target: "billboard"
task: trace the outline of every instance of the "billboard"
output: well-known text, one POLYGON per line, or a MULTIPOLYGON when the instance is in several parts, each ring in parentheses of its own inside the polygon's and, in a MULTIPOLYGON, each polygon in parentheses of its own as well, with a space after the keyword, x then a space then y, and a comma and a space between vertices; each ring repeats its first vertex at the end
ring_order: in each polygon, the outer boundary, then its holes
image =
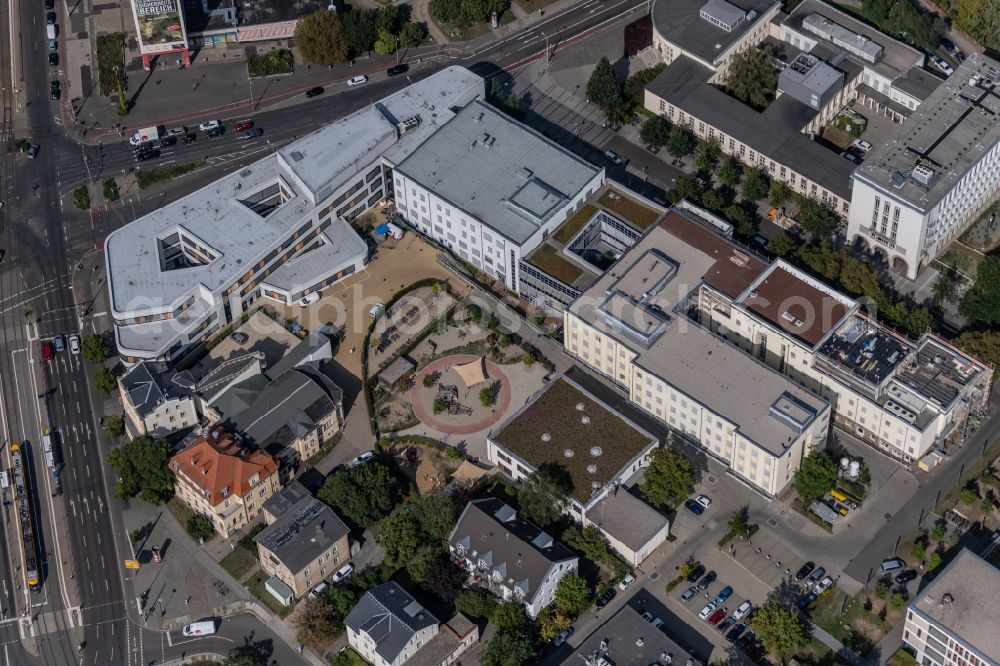
POLYGON ((132 0, 133 9, 141 54, 148 55, 178 51, 187 49, 187 41, 180 4, 181 0, 132 0))

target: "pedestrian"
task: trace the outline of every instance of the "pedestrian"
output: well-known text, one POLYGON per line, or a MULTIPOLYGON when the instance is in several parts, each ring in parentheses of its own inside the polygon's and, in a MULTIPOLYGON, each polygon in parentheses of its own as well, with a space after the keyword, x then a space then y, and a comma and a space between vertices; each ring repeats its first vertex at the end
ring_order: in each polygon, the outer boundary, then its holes
POLYGON ((156 81, 156 85, 160 85, 161 81, 162 80, 158 79, 156 81))

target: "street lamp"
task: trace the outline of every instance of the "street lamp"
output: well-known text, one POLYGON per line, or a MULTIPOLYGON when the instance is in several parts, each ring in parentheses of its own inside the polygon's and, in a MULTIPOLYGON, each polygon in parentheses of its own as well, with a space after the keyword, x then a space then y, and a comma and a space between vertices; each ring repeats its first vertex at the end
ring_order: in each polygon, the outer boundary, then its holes
POLYGON ((549 61, 549 39, 547 35, 544 31, 540 31, 540 35, 541 34, 545 40, 545 51, 546 63, 550 62, 549 61))

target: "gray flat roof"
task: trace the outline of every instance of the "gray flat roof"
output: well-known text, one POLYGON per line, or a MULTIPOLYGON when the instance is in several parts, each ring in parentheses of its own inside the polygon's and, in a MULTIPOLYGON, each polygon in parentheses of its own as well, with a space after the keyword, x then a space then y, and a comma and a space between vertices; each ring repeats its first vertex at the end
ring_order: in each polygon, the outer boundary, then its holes
MULTIPOLYGON (((203 300, 236 278, 292 234, 315 209, 318 202, 391 149, 395 157, 409 153, 422 139, 454 117, 449 105, 466 103, 483 90, 482 78, 457 65, 438 72, 376 103, 322 128, 261 159, 144 216, 108 235, 105 248, 112 308, 122 319, 134 312, 144 313, 173 310, 193 293, 203 300), (206 263, 177 270, 162 270, 160 240, 178 231, 210 251, 214 259, 206 263), (262 217, 241 201, 279 182, 288 196, 285 202, 262 217), (394 122, 415 116, 421 118, 417 130, 398 137, 394 122)), ((160 341, 162 325, 132 332, 120 329, 122 341, 131 348, 146 348, 160 341)), ((326 233, 338 239, 351 232, 344 222, 335 222, 326 233)))
POLYGON ((730 244, 718 236, 715 250, 707 245, 697 246, 684 240, 686 226, 700 227, 696 221, 674 211, 635 245, 603 276, 570 307, 571 312, 639 354, 634 364, 661 378, 713 412, 733 423, 743 435, 771 454, 780 456, 801 432, 801 428, 772 407, 784 399, 806 411, 805 426, 829 408, 827 403, 687 318, 674 308, 703 282, 710 284, 719 279, 719 272, 744 273, 740 280, 745 289, 761 271, 744 253, 731 250, 729 256, 719 251, 730 244), (600 307, 606 293, 615 292, 646 303, 645 311, 661 313, 668 320, 662 331, 647 347, 622 326, 621 318, 628 313, 600 307), (647 275, 666 261, 677 267, 669 281, 654 293, 645 292, 652 286, 647 275))
POLYGON ((646 89, 665 100, 681 110, 716 127, 728 135, 738 138, 753 149, 784 165, 845 200, 851 199, 850 175, 854 168, 854 164, 809 138, 800 131, 816 115, 816 111, 787 95, 782 95, 760 113, 707 82, 713 71, 694 60, 682 55, 669 65, 646 89))
POLYGON ((624 488, 620 488, 615 492, 610 492, 587 512, 587 519, 634 551, 639 551, 656 535, 665 527, 669 525, 668 519, 624 488))
POLYGON ((559 210, 578 194, 602 171, 487 104, 478 100, 460 110, 445 130, 436 132, 395 169, 473 216, 498 233, 516 243, 523 243, 559 210))
POLYGON ((767 12, 779 4, 776 0, 727 0, 726 4, 745 14, 755 10, 757 16, 752 19, 744 19, 733 31, 728 31, 710 22, 701 16, 702 8, 714 9, 710 0, 655 0, 652 6, 651 15, 654 29, 667 40, 708 63, 712 63, 722 52, 748 32, 767 12))
POLYGON ((970 54, 949 79, 934 90, 916 110, 883 141, 876 145, 856 171, 854 177, 919 210, 926 211, 934 207, 970 169, 1000 142, 1000 95, 994 87, 999 77, 993 72, 1000 71, 1000 63, 982 54, 970 54), (975 76, 994 81, 992 86, 971 84, 975 76), (920 181, 921 173, 929 176, 920 181))
POLYGON ((356 262, 358 256, 367 254, 367 243, 347 224, 332 224, 320 236, 322 244, 307 253, 285 263, 260 282, 264 285, 287 292, 293 296, 312 286, 325 276, 333 275, 356 262))
POLYGON ((1000 632, 996 631, 997 624, 994 610, 1000 594, 1000 571, 968 549, 964 547, 958 554, 931 583, 918 593, 915 600, 911 604, 911 608, 930 619, 963 643, 970 646, 995 663, 1000 662, 1000 632))
MULTIPOLYGON (((580 655, 605 657, 616 666, 646 666, 657 663, 664 663, 663 654, 672 655, 672 664, 686 664, 687 649, 679 644, 661 628, 653 628, 631 605, 625 605, 605 622, 594 630, 580 645, 576 650, 569 652, 564 660, 560 663, 564 666, 580 666, 582 662, 580 655), (606 640, 606 649, 602 650, 600 645, 606 640)), ((701 666, 696 660, 695 666, 701 666)))
POLYGON ((903 76, 897 79, 893 83, 894 87, 922 101, 927 99, 927 97, 943 83, 944 79, 921 67, 913 67, 903 76))

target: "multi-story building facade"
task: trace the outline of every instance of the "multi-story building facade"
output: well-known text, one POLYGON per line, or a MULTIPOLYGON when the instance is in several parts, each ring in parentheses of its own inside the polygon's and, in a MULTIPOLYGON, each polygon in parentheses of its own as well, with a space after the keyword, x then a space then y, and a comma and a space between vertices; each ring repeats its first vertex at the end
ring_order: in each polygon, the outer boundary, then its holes
POLYGON ((177 360, 243 314, 261 296, 290 304, 360 270, 367 261, 367 246, 348 222, 391 196, 391 165, 402 161, 422 142, 455 117, 454 107, 463 107, 485 92, 482 78, 461 67, 450 67, 294 142, 260 160, 110 233, 104 249, 118 351, 127 364, 144 359, 177 360))
POLYGON ((298 481, 294 482, 263 504, 263 514, 267 527, 254 538, 258 549, 258 558, 264 571, 277 578, 291 589, 294 595, 301 598, 311 589, 327 579, 351 559, 348 528, 330 507, 314 497, 298 481))
POLYGON ((277 463, 263 451, 250 452, 233 436, 221 426, 215 426, 170 459, 168 466, 176 479, 175 488, 176 496, 193 510, 208 517, 219 534, 226 538, 257 519, 265 502, 281 489, 277 463))
POLYGON ((197 398, 186 387, 171 384, 171 377, 161 375, 155 367, 147 363, 137 363, 119 378, 119 394, 125 413, 127 430, 134 436, 142 435, 163 436, 182 429, 196 425, 199 421, 197 398))
POLYGON ((516 601, 523 604, 529 617, 534 618, 554 599, 558 583, 565 575, 577 573, 579 560, 570 550, 497 498, 487 498, 468 502, 449 537, 449 548, 453 559, 473 577, 504 601, 516 601))
POLYGON ((902 643, 912 652, 917 664, 924 666, 997 666, 1000 662, 1000 637, 995 629, 995 618, 992 612, 1000 595, 1000 570, 964 547, 959 553, 909 604, 903 631, 902 643))
POLYGON ((866 160, 854 173, 851 210, 847 232, 848 240, 860 242, 914 279, 922 268, 948 248, 1000 194, 1000 123, 995 121, 1000 109, 1000 62, 981 54, 972 54, 957 70, 946 85, 941 86, 902 124, 868 154, 866 160))

